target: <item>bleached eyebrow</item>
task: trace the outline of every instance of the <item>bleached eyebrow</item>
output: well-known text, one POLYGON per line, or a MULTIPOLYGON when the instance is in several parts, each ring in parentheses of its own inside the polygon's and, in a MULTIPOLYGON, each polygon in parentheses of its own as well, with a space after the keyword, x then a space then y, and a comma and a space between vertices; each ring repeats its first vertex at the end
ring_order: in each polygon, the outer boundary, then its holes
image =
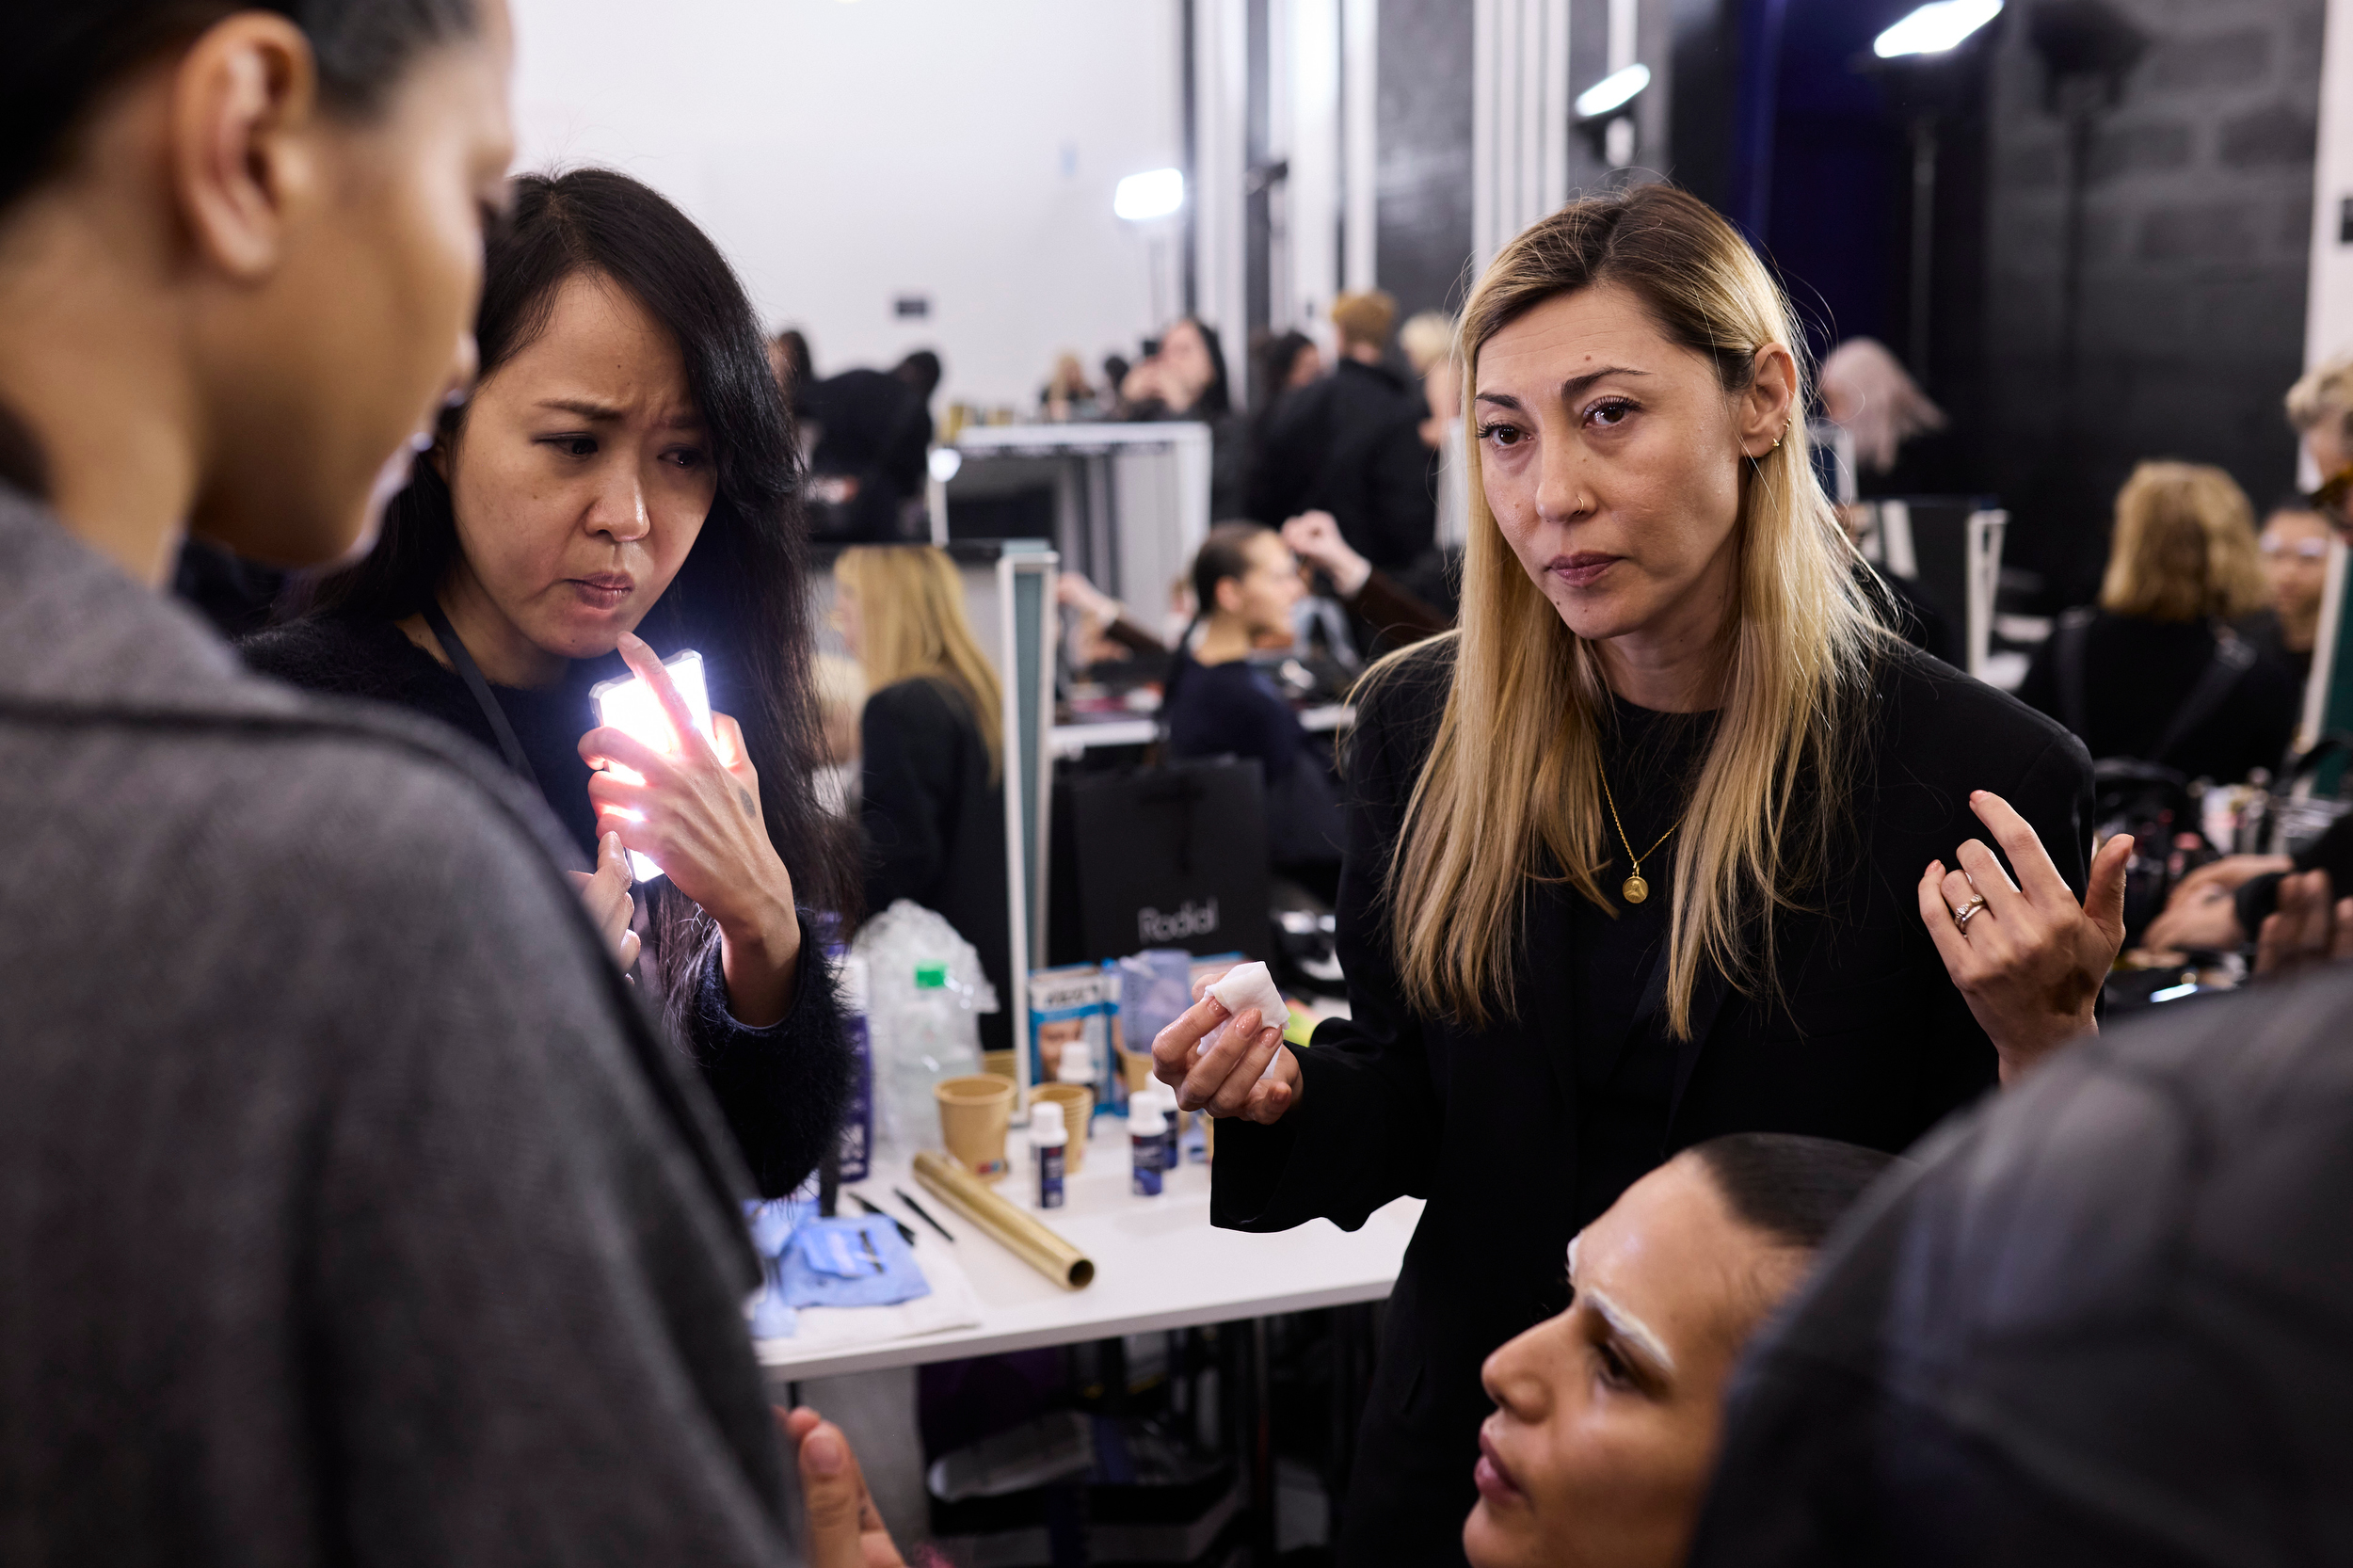
POLYGON ((1647 1324, 1598 1289, 1588 1288, 1578 1292, 1592 1304, 1617 1335, 1655 1366, 1659 1372, 1672 1376, 1674 1370, 1674 1359, 1661 1339, 1647 1324))

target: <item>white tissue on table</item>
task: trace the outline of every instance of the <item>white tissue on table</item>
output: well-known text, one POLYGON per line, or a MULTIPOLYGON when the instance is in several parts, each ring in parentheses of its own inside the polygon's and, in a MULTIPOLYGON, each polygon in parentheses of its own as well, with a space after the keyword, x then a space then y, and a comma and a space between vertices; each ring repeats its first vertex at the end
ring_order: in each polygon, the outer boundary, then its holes
MULTIPOLYGON (((1290 1015, 1265 962, 1253 962, 1239 966, 1208 988, 1208 994, 1216 997, 1228 1011, 1229 1020, 1255 1006, 1262 1011, 1263 1027, 1271 1026, 1280 1030, 1288 1024, 1290 1015)), ((1206 1040, 1197 1050, 1208 1048, 1206 1040)))

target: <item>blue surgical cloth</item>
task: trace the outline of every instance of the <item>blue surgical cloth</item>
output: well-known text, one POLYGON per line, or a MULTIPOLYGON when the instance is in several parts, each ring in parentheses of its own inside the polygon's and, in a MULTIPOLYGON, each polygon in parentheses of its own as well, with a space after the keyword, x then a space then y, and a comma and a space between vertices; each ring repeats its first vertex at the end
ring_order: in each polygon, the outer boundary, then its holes
POLYGON ((928 1295, 932 1290, 910 1249, 888 1216, 867 1216, 813 1220, 798 1227, 784 1249, 776 1272, 785 1304, 792 1307, 888 1305, 928 1295))
POLYGON ((931 1289, 905 1241, 888 1216, 819 1219, 813 1201, 788 1198, 746 1205, 746 1222, 763 1267, 764 1286, 745 1304, 749 1331, 755 1339, 792 1337, 797 1332, 797 1307, 889 1305, 931 1294, 931 1289))

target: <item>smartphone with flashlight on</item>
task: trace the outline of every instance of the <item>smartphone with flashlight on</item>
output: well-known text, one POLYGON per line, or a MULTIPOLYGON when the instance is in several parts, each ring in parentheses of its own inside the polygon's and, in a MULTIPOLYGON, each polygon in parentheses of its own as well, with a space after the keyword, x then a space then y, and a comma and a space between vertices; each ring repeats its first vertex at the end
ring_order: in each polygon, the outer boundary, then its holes
MULTIPOLYGON (((642 679, 633 674, 597 683, 590 692, 599 726, 616 728, 666 755, 674 750, 671 727, 658 694, 642 679)), ((664 661, 664 668, 684 700, 696 728, 707 741, 715 741, 704 664, 700 653, 686 649, 664 661)), ((664 874, 661 868, 647 856, 631 850, 629 857, 634 880, 645 883, 664 874)), ((642 782, 642 776, 628 768, 609 761, 606 771, 624 781, 642 782)))

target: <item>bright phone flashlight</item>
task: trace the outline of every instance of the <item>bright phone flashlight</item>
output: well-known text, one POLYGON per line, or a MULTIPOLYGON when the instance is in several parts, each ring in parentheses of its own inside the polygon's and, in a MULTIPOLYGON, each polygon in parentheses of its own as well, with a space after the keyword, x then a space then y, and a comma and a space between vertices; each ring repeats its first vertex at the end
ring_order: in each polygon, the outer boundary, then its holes
MULTIPOLYGON (((597 683, 590 692, 600 726, 619 729, 664 755, 675 753, 670 723, 654 689, 634 674, 597 683)), ((664 667, 683 698, 697 729, 707 741, 715 742, 703 660, 699 653, 689 649, 664 661, 664 667)), ((643 883, 663 875, 662 869, 647 856, 631 850, 629 858, 634 879, 643 883)), ((642 783, 644 778, 633 770, 608 760, 606 771, 621 781, 642 783)))

